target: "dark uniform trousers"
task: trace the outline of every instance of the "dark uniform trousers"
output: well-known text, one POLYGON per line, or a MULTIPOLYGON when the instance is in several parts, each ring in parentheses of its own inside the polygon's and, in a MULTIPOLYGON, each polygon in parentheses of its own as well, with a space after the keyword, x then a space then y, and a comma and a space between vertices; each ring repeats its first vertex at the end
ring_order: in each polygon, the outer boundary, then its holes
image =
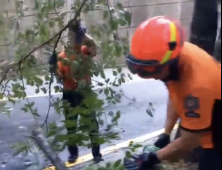
MULTIPOLYGON (((68 126, 67 127, 67 132, 69 136, 75 135, 75 134, 77 130, 77 125, 79 114, 74 114, 74 115, 70 113, 72 109, 78 106, 87 108, 85 107, 87 106, 82 105, 82 102, 84 98, 80 93, 73 91, 67 91, 63 92, 63 101, 67 104, 69 104, 69 107, 66 107, 65 105, 64 110, 65 118, 67 122, 70 122, 68 126)), ((99 130, 99 126, 98 122, 96 118, 96 113, 94 112, 89 115, 88 116, 84 115, 84 119, 90 120, 90 121, 90 125, 87 125, 81 125, 81 127, 84 131, 88 131, 92 147, 92 153, 93 157, 96 157, 101 156, 100 153, 100 145, 96 144, 97 143, 93 141, 95 140, 99 130), (92 126, 89 126, 94 124, 93 128, 90 127, 92 126)), ((78 156, 78 149, 77 145, 74 140, 71 139, 68 143, 68 151, 69 151, 71 156, 78 156)))
POLYGON ((200 162, 198 170, 221 170, 221 153, 218 152, 217 153, 215 149, 204 149, 203 152, 203 154, 200 159, 200 162))

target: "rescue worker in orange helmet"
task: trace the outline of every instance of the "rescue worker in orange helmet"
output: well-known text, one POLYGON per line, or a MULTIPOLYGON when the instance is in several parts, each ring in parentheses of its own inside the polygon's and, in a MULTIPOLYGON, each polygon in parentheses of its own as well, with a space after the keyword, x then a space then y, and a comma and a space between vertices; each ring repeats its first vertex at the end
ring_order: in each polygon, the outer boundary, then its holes
POLYGON ((73 134, 75 134, 77 130, 78 118, 80 115, 91 122, 89 123, 80 123, 82 130, 89 130, 89 137, 91 141, 92 147, 92 151, 93 159, 95 163, 102 161, 102 155, 100 152, 100 145, 96 143, 97 134, 99 130, 99 124, 97 120, 95 111, 89 111, 92 113, 81 115, 80 113, 74 114, 72 109, 74 109, 78 107, 86 109, 90 109, 84 104, 84 100, 90 92, 91 80, 91 74, 90 70, 92 65, 91 62, 96 54, 96 44, 90 36, 86 34, 86 28, 82 24, 81 20, 79 18, 78 21, 72 24, 69 29, 70 49, 62 51, 57 55, 55 52, 51 57, 50 55, 49 64, 52 66, 50 71, 56 75, 57 79, 63 81, 63 93, 64 109, 65 121, 69 122, 67 127, 67 135, 70 137, 67 143, 67 147, 70 155, 68 158, 68 163, 74 163, 77 161, 79 154, 79 150, 77 144, 73 139, 73 134), (67 65, 62 62, 62 59, 69 59, 72 61, 78 61, 77 56, 73 53, 69 54, 71 50, 74 50, 76 55, 77 54, 82 58, 82 64, 89 70, 85 69, 83 74, 79 75, 82 71, 78 66, 72 66, 71 64, 67 65), (85 82, 86 86, 81 91, 79 86, 80 82, 85 82), (74 80, 74 75, 78 75, 75 79, 74 80), (87 89, 87 94, 83 91, 87 89), (88 45, 82 45, 84 44, 90 44, 88 45), (67 103, 69 106, 68 108, 67 103))
POLYGON ((140 155, 133 156, 133 160, 125 158, 124 163, 126 170, 145 170, 152 169, 155 165, 160 163, 165 160, 169 160, 180 157, 184 154, 188 153, 200 145, 205 149, 199 165, 199 170, 221 170, 221 64, 206 52, 197 46, 184 40, 184 33, 182 25, 178 22, 163 16, 159 16, 144 21, 136 30, 131 42, 131 54, 126 57, 126 62, 129 69, 132 73, 144 78, 152 78, 159 79, 166 83, 169 93, 169 97, 167 113, 167 121, 171 126, 175 124, 180 117, 181 121, 181 137, 170 143, 161 149, 155 152, 144 153, 140 155))

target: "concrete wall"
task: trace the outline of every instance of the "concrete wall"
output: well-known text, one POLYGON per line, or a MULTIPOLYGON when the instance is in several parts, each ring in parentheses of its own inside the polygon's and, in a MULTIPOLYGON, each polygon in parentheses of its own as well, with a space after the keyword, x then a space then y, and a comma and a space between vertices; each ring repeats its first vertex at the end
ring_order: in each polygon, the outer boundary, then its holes
POLYGON ((124 28, 119 31, 122 32, 129 31, 131 36, 132 35, 136 28, 141 22, 150 17, 161 15, 165 15, 174 18, 181 20, 185 27, 188 34, 189 36, 189 28, 191 20, 192 13, 193 7, 193 1, 191 0, 133 0, 129 1, 125 0, 121 0, 123 1, 125 6, 129 7, 133 14, 132 20, 132 24, 130 28, 124 28))
MULTIPOLYGON (((163 15, 171 17, 180 20, 184 26, 186 31, 187 39, 189 36, 190 24, 192 19, 193 5, 193 0, 110 0, 110 4, 112 5, 116 3, 117 1, 121 1, 127 9, 128 8, 132 13, 132 23, 130 27, 121 27, 119 30, 119 35, 125 36, 128 31, 131 40, 131 38, 137 26, 142 22, 148 18, 160 15, 163 15)), ((99 13, 97 10, 97 13, 91 13, 85 17, 88 23, 85 25, 91 25, 96 23, 98 22, 94 19, 99 17, 99 13), (92 21, 91 23, 89 22, 92 21)), ((123 58, 119 58, 117 62, 120 64, 124 63, 124 62, 123 58)), ((100 59, 100 57, 98 54, 98 59, 100 59)))
MULTIPOLYGON (((124 5, 126 7, 132 12, 132 25, 129 27, 124 27, 119 29, 119 35, 125 35, 128 31, 131 37, 137 26, 143 21, 147 18, 159 15, 164 15, 181 20, 186 29, 187 34, 189 37, 189 28, 191 20, 192 13, 193 7, 193 0, 120 0, 124 5)), ((34 24, 33 12, 31 9, 33 0, 25 0, 24 3, 24 8, 29 7, 25 12, 25 17, 21 21, 22 29, 24 30, 34 24)), ((15 11, 14 1, 1 0, 1 4, 0 9, 1 12, 8 8, 9 10, 9 15, 13 15, 13 11, 15 11)), ((84 17, 88 21, 88 25, 95 24, 96 14, 98 17, 98 11, 84 17)), ((10 51, 4 44, 6 43, 2 40, 0 40, 0 55, 2 56, 10 51)), ((67 10, 70 5, 71 0, 66 4, 66 5, 63 11, 67 10)), ((111 5, 117 2, 117 0, 109 0, 110 4, 111 5)), ((121 59, 119 59, 119 63, 121 63, 124 61, 121 59)), ((97 59, 100 59, 99 54, 97 59)))

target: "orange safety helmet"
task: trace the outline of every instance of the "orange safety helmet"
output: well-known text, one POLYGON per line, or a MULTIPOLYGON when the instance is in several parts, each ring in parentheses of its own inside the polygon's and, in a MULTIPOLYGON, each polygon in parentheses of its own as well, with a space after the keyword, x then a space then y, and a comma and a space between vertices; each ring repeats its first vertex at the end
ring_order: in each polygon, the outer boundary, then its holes
POLYGON ((144 61, 158 61, 159 64, 164 64, 168 62, 168 61, 172 59, 177 58, 184 43, 184 31, 181 24, 163 16, 159 16, 147 20, 142 23, 136 30, 134 35, 133 35, 131 43, 131 53, 133 57, 137 60, 144 61))

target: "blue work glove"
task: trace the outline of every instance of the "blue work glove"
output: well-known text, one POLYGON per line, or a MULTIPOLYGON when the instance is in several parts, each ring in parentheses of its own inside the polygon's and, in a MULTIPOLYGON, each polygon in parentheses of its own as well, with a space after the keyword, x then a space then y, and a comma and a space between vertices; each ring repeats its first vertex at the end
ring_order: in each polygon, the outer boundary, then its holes
POLYGON ((74 23, 70 26, 69 30, 75 33, 75 41, 77 44, 81 44, 85 36, 86 30, 86 28, 82 25, 81 20, 76 20, 78 21, 74 23))
POLYGON ((149 152, 151 153, 144 153, 140 155, 135 155, 133 156, 133 160, 125 158, 124 161, 124 166, 126 170, 152 170, 152 168, 156 165, 160 163, 160 161, 157 156, 154 152, 149 152))
POLYGON ((48 62, 50 66, 50 71, 49 69, 50 73, 54 73, 56 71, 58 59, 57 54, 55 51, 49 58, 49 61, 48 62))
POLYGON ((160 135, 158 139, 154 144, 155 146, 161 149, 167 146, 170 142, 170 136, 164 133, 160 135))

